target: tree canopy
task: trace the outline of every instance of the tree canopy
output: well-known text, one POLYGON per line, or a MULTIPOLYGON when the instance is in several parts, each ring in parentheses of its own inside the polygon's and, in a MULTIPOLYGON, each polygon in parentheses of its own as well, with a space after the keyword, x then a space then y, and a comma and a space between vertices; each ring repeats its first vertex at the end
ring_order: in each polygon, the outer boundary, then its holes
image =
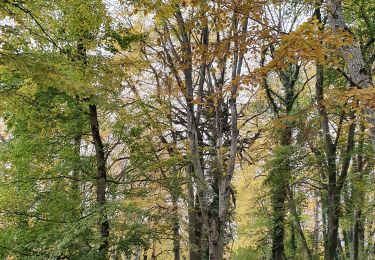
POLYGON ((369 0, 282 0, 141 0, 60 0, 48 1, 1 0, 0 5, 0 257, 6 259, 189 259, 193 260, 252 259, 327 259, 371 259, 375 254, 375 156, 375 89, 373 84, 375 53, 375 0, 369 0))

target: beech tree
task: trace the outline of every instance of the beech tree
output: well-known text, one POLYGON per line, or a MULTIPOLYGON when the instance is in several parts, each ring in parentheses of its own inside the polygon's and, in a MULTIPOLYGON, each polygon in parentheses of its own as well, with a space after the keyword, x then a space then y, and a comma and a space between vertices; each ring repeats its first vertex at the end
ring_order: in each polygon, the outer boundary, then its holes
POLYGON ((270 1, 138 0, 41 1, 4 0, 0 2, 0 254, 4 259, 210 259, 370 259, 375 252, 374 209, 374 101, 373 74, 374 50, 374 3, 370 1, 270 1))

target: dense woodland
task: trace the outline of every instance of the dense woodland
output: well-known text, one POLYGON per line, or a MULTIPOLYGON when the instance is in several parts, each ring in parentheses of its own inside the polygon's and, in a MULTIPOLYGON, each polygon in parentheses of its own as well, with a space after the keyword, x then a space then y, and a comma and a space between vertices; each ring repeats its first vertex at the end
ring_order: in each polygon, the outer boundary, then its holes
POLYGON ((373 83, 375 52, 375 0, 0 0, 0 259, 127 259, 142 260, 303 259, 375 259, 375 89, 373 83))

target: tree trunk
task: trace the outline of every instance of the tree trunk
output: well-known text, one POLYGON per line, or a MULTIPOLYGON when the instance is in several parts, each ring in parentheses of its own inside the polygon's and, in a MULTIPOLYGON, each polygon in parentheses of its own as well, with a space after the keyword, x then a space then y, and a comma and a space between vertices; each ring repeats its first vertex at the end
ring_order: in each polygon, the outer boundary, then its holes
POLYGON ((370 216, 368 222, 368 228, 366 234, 367 232, 367 241, 368 245, 367 246, 366 255, 374 255, 375 253, 375 245, 374 238, 375 232, 373 216, 370 216))
POLYGON ((331 182, 329 185, 328 190, 328 253, 327 255, 328 259, 326 260, 337 260, 338 258, 338 251, 337 253, 338 245, 338 238, 339 216, 339 205, 340 201, 335 184, 331 182))
POLYGON ((364 233, 365 229, 364 224, 364 218, 362 215, 362 208, 364 205, 365 197, 365 193, 363 190, 365 183, 363 177, 364 171, 363 167, 364 163, 363 155, 364 137, 364 131, 365 129, 363 123, 360 128, 360 135, 358 143, 357 166, 357 177, 359 189, 356 189, 355 196, 357 196, 358 202, 357 204, 356 202, 355 217, 354 229, 353 236, 353 255, 354 253, 353 259, 356 260, 363 258, 364 248, 364 233))
MULTIPOLYGON (((373 86, 372 81, 372 76, 370 70, 366 66, 358 43, 354 39, 351 43, 340 48, 341 54, 346 64, 347 69, 352 82, 357 86, 361 88, 368 88, 373 86)), ((345 22, 342 9, 342 0, 329 0, 329 5, 331 14, 329 18, 331 28, 335 31, 348 31, 348 28, 345 22)), ((364 111, 367 115, 367 120, 370 125, 370 130, 373 146, 375 152, 375 113, 372 107, 367 107, 364 111)))
POLYGON ((317 199, 314 213, 314 234, 313 249, 314 255, 317 256, 319 255, 319 240, 320 234, 319 230, 320 224, 319 218, 320 208, 320 203, 317 199))
POLYGON ((147 260, 148 258, 148 254, 146 249, 145 248, 143 255, 143 260, 147 260))
POLYGON ((90 104, 89 107, 90 123, 92 136, 94 143, 96 155, 97 171, 97 181, 96 198, 99 208, 99 228, 102 241, 99 250, 101 257, 106 258, 107 256, 109 245, 108 236, 109 238, 109 223, 107 215, 105 210, 106 200, 106 188, 107 182, 106 163, 104 149, 100 134, 97 110, 97 106, 93 104, 90 104))
POLYGON ((339 204, 340 200, 337 193, 336 166, 336 155, 335 149, 329 130, 329 125, 328 116, 324 105, 323 82, 323 69, 321 65, 317 65, 316 70, 316 83, 315 85, 319 111, 321 120, 321 128, 323 132, 325 143, 327 162, 328 183, 327 208, 327 245, 325 257, 328 260, 337 260, 338 227, 339 219, 339 204))
POLYGON ((339 209, 340 199, 340 188, 337 184, 336 157, 336 148, 334 144, 330 133, 328 115, 324 103, 323 80, 323 67, 317 63, 316 70, 316 83, 315 85, 319 112, 321 120, 321 127, 323 134, 325 143, 327 167, 328 178, 327 213, 328 222, 327 225, 327 246, 325 254, 325 259, 330 260, 334 260, 338 259, 337 249, 338 243, 338 237, 339 219, 340 213, 339 209))
POLYGON ((219 260, 223 259, 224 249, 224 242, 223 227, 223 223, 221 223, 221 220, 217 217, 211 217, 210 220, 209 242, 209 259, 212 260, 219 260))
MULTIPOLYGON (((287 197, 289 186, 289 180, 291 172, 291 169, 289 165, 288 158, 284 158, 285 168, 287 169, 282 172, 273 173, 273 178, 272 176, 274 189, 272 196, 272 206, 273 218, 272 247, 272 251, 273 259, 278 260, 284 259, 284 254, 285 220, 286 212, 285 205, 287 197)), ((282 133, 280 139, 280 145, 284 147, 289 147, 292 143, 292 129, 288 126, 282 133)), ((291 112, 293 104, 293 90, 286 90, 287 94, 285 98, 286 102, 285 106, 287 115, 291 112)), ((294 83, 291 83, 290 77, 287 81, 287 84, 284 80, 283 85, 288 88, 294 88, 294 83)))
POLYGON ((303 248, 307 259, 312 259, 312 254, 307 242, 307 241, 302 228, 299 214, 298 214, 296 206, 293 200, 293 191, 290 191, 291 203, 290 201, 291 206, 291 210, 295 220, 295 225, 296 227, 301 240, 302 246, 303 248))
POLYGON ((195 199, 193 185, 192 181, 193 171, 192 165, 190 162, 187 167, 187 176, 188 200, 187 198, 188 206, 188 225, 189 247, 189 260, 200 260, 202 253, 202 245, 200 241, 202 240, 201 231, 202 227, 198 214, 200 210, 198 205, 196 208, 195 199))
POLYGON ((280 186, 280 191, 277 193, 274 192, 273 197, 273 203, 272 209, 274 216, 273 215, 274 220, 273 221, 274 223, 272 235, 272 260, 284 260, 284 238, 285 230, 284 226, 285 210, 286 188, 280 186))
POLYGON ((173 198, 173 244, 174 260, 180 260, 180 228, 179 217, 178 208, 177 199, 174 195, 173 198))
POLYGON ((355 216, 355 220, 354 233, 353 242, 354 260, 357 260, 362 259, 364 252, 364 233, 365 229, 363 221, 362 210, 358 209, 355 216))
POLYGON ((154 239, 153 244, 151 257, 151 260, 156 260, 156 242, 154 239))
MULTIPOLYGON (((292 169, 289 166, 288 158, 285 158, 285 169, 277 172, 270 172, 270 181, 273 190, 271 198, 273 219, 272 242, 272 253, 273 259, 279 260, 280 259, 284 259, 284 248, 285 224, 284 224, 286 213, 285 205, 289 186, 289 178, 292 169)), ((280 80, 283 86, 284 94, 283 100, 279 106, 276 103, 271 93, 267 82, 267 78, 264 78, 263 82, 263 86, 265 89, 270 103, 271 103, 276 117, 282 116, 280 114, 281 108, 285 111, 285 115, 290 115, 295 99, 295 86, 299 73, 299 65, 291 65, 284 70, 277 71, 280 80)), ((279 139, 279 145, 286 148, 292 144, 292 130, 289 126, 282 130, 279 139)), ((264 66, 266 50, 262 51, 261 66, 264 66)), ((273 46, 271 46, 271 51, 272 53, 273 46)))
POLYGON ((354 259, 351 256, 351 246, 350 231, 347 229, 341 228, 342 232, 344 244, 344 251, 342 255, 345 259, 354 259))
POLYGON ((328 200, 325 195, 323 198, 322 196, 322 222, 324 246, 324 259, 328 259, 328 229, 327 218, 328 220, 327 214, 328 210, 327 208, 328 200))

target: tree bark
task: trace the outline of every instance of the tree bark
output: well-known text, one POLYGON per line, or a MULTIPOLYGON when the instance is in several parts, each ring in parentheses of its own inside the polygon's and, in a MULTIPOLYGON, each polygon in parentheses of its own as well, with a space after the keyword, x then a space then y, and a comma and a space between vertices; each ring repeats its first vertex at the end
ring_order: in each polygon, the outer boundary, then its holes
POLYGON ((326 260, 334 260, 338 259, 338 251, 337 253, 338 245, 338 236, 339 218, 340 214, 339 209, 339 205, 340 201, 336 187, 336 186, 333 182, 333 181, 329 184, 328 191, 328 246, 328 253, 327 255, 328 259, 326 260))
MULTIPOLYGON (((272 196, 273 227, 272 238, 272 253, 273 259, 280 260, 285 258, 284 248, 285 228, 285 224, 286 210, 285 206, 289 187, 289 180, 291 173, 291 169, 288 162, 289 158, 285 158, 285 169, 281 172, 275 172, 271 178, 274 189, 272 196)), ((285 94, 282 106, 284 107, 286 116, 291 114, 295 98, 294 87, 299 73, 299 69, 298 65, 293 65, 284 71, 282 70, 278 71, 279 77, 284 89, 285 94)), ((281 131, 279 142, 280 146, 285 147, 289 147, 292 143, 292 128, 288 126, 281 131)), ((280 116, 280 107, 274 111, 276 116, 280 116)), ((268 90, 268 84, 264 87, 268 90)), ((275 102, 271 99, 272 103, 275 102)))
POLYGON ((200 242, 202 238, 201 235, 201 228, 200 222, 197 215, 200 209, 196 207, 195 203, 195 199, 193 185, 192 180, 193 172, 193 168, 190 162, 187 166, 187 178, 188 200, 187 198, 188 206, 188 225, 189 247, 189 260, 200 260, 202 253, 201 243, 200 242))
MULTIPOLYGON (((338 259, 338 236, 340 212, 340 202, 341 192, 346 180, 347 175, 351 159, 351 154, 354 144, 355 123, 350 123, 348 134, 346 147, 342 154, 342 168, 339 177, 338 176, 336 161, 337 161, 336 146, 332 139, 329 127, 329 121, 327 112, 324 103, 323 80, 323 69, 321 65, 317 64, 316 69, 316 92, 319 112, 321 120, 321 127, 325 142, 326 155, 328 179, 328 186, 327 190, 328 194, 328 200, 327 204, 328 208, 328 238, 325 258, 328 260, 334 260, 338 259)), ((351 120, 354 120, 354 114, 351 112, 351 120)))
POLYGON ((92 138, 93 138, 96 156, 97 172, 97 177, 96 198, 99 208, 99 225, 100 235, 102 240, 100 245, 99 250, 101 257, 106 258, 108 253, 109 245, 108 236, 109 238, 109 223, 107 215, 105 210, 106 200, 106 192, 107 180, 106 163, 104 149, 102 141, 100 134, 97 110, 97 106, 94 104, 90 104, 89 107, 90 122, 92 138))
MULTIPOLYGON (((372 76, 370 70, 366 66, 358 43, 354 39, 349 44, 341 47, 340 50, 342 56, 346 64, 347 70, 352 82, 356 84, 357 87, 362 88, 366 88, 373 87, 372 80, 372 76)), ((330 14, 329 20, 331 28, 336 32, 343 31, 349 31, 344 19, 341 0, 329 0, 330 14)), ((367 120, 370 125, 370 131, 374 152, 375 150, 375 111, 370 107, 368 107, 363 110, 367 116, 367 120)))
POLYGON ((173 198, 173 244, 174 260, 180 260, 180 226, 179 219, 178 206, 176 196, 171 195, 173 196, 172 200, 173 198))
POLYGON ((358 183, 359 189, 357 188, 354 194, 357 198, 358 203, 356 203, 355 216, 354 230, 353 235, 353 252, 354 254, 353 259, 356 260, 360 259, 363 255, 364 251, 364 231, 365 229, 364 224, 364 220, 362 214, 362 208, 364 204, 365 198, 365 192, 363 191, 363 187, 365 184, 363 177, 364 171, 363 167, 364 163, 363 153, 364 143, 364 128, 363 123, 360 128, 360 134, 358 143, 357 166, 357 176, 356 176, 358 183))
POLYGON ((273 204, 272 208, 274 216, 273 215, 274 220, 273 221, 274 223, 272 235, 272 260, 284 260, 284 240, 285 228, 284 226, 285 210, 286 189, 283 184, 283 187, 279 187, 281 191, 273 194, 274 199, 272 204, 273 204))
POLYGON ((319 217, 320 207, 320 203, 317 199, 316 204, 314 211, 314 232, 313 250, 315 256, 318 256, 319 252, 319 243, 320 235, 319 228, 320 224, 319 217))
POLYGON ((312 258, 312 254, 307 242, 306 238, 303 231, 301 223, 299 214, 298 214, 296 206, 293 200, 293 191, 290 191, 290 197, 291 201, 290 202, 291 206, 291 210, 295 220, 295 225, 297 229, 298 233, 300 237, 303 249, 305 252, 306 257, 311 260, 312 258))
POLYGON ((338 256, 337 254, 338 236, 339 210, 340 197, 338 195, 336 175, 336 153, 335 149, 329 129, 329 122, 327 113, 324 105, 323 78, 323 67, 318 64, 316 68, 316 85, 315 83, 318 106, 319 111, 321 120, 321 128, 324 136, 327 162, 328 184, 327 207, 327 245, 326 252, 325 256, 327 260, 336 260, 338 256))
POLYGON ((327 206, 328 200, 325 195, 324 197, 323 195, 322 202, 322 222, 324 246, 324 259, 328 259, 328 223, 328 216, 327 212, 328 212, 327 206))

